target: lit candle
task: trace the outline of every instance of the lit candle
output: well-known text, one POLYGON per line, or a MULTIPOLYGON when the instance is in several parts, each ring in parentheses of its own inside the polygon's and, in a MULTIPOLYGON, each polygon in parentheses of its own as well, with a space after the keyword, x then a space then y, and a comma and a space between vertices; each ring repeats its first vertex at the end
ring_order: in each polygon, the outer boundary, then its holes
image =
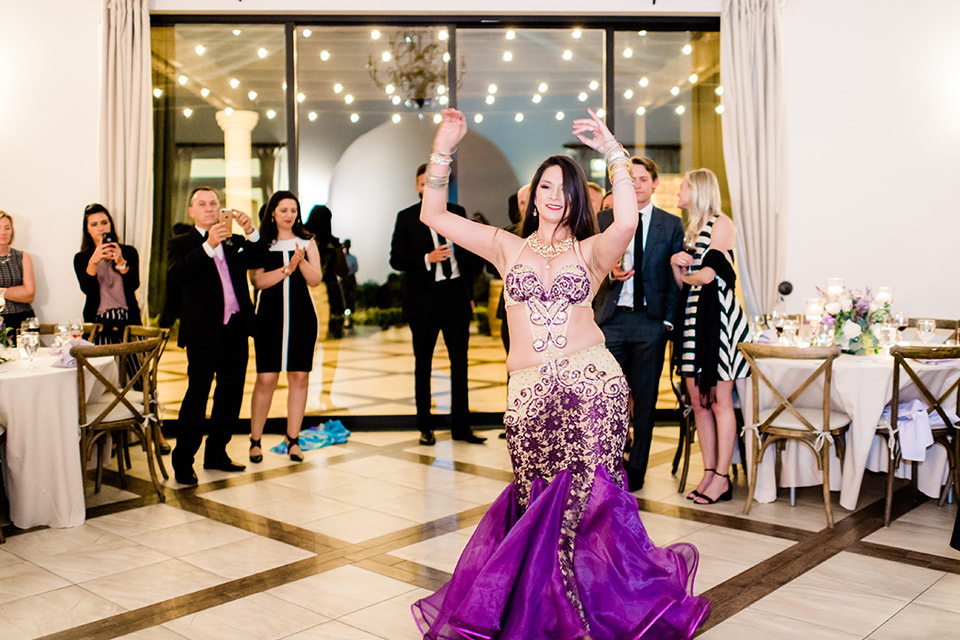
POLYGON ((894 297, 894 287, 878 287, 872 300, 879 305, 886 303, 892 304, 894 297))
POLYGON ((831 298, 838 298, 844 291, 845 278, 827 278, 825 281, 827 295, 831 298))

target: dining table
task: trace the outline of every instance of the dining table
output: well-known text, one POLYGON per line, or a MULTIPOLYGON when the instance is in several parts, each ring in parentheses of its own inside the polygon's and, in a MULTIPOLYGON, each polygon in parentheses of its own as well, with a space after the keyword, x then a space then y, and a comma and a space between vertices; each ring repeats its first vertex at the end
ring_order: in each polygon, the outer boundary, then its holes
MULTIPOLYGON (((52 349, 40 348, 32 363, 25 357, 0 363, 0 424, 6 425, 7 433, 2 472, 9 505, 10 519, 20 530, 38 526, 69 527, 83 524, 85 517, 84 476, 81 470, 77 372, 75 362, 70 367, 69 356, 61 356, 52 349)), ((95 367, 109 380, 118 380, 118 370, 114 357, 100 357, 91 359, 95 367)), ((90 372, 86 372, 86 394, 88 399, 103 393, 103 387, 90 372)))
MULTIPOLYGON (((886 472, 889 459, 886 447, 876 432, 885 406, 891 401, 894 363, 892 356, 882 353, 874 355, 842 354, 834 361, 830 393, 832 409, 847 414, 851 422, 845 437, 845 455, 842 461, 837 457, 836 445, 830 448, 830 491, 839 491, 839 504, 850 511, 857 509, 861 485, 866 471, 886 472)), ((795 442, 787 442, 781 457, 780 487, 801 487, 822 485, 822 476, 813 453, 806 447, 795 442)), ((784 395, 790 395, 823 361, 765 358, 757 362, 763 372, 784 395)), ((918 470, 918 489, 932 497, 936 497, 949 476, 947 458, 941 446, 929 446, 918 470)), ((911 365, 925 385, 939 398, 960 375, 958 361, 912 361, 911 365)), ((755 498, 760 504, 776 500, 775 453, 771 448, 764 455, 758 469, 755 498)), ((752 425, 752 385, 748 377, 736 381, 746 425, 752 425)), ((823 401, 822 376, 795 403, 798 407, 820 408, 823 401)), ((920 392, 907 375, 902 374, 900 380, 900 403, 921 399, 920 392)), ((773 395, 760 383, 760 411, 776 406, 773 395)), ((748 428, 743 431, 749 464, 752 455, 754 432, 748 428)), ((907 461, 895 473, 901 477, 909 477, 911 465, 907 461)), ((955 392, 944 404, 945 408, 957 412, 955 392)))

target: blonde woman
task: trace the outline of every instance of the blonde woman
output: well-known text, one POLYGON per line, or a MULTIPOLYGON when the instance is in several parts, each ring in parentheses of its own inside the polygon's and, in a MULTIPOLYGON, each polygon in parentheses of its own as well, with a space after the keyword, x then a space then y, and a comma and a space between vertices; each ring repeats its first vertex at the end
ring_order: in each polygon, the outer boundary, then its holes
POLYGON ((675 279, 684 289, 681 299, 686 300, 682 339, 681 372, 691 396, 704 466, 704 475, 695 489, 687 497, 698 504, 711 504, 732 499, 732 487, 728 473, 736 440, 736 423, 732 398, 734 380, 749 374, 746 364, 736 345, 747 338, 748 327, 746 318, 734 292, 735 286, 734 258, 735 230, 730 218, 722 214, 719 184, 715 174, 708 169, 697 169, 687 173, 682 180, 678 196, 678 206, 688 211, 687 236, 697 239, 693 255, 683 252, 675 253, 671 259, 675 279))
POLYGON ((15 236, 14 221, 11 215, 0 210, 0 297, 5 303, 2 308, 3 326, 18 329, 25 318, 36 316, 31 304, 35 294, 35 283, 31 255, 12 247, 15 236))

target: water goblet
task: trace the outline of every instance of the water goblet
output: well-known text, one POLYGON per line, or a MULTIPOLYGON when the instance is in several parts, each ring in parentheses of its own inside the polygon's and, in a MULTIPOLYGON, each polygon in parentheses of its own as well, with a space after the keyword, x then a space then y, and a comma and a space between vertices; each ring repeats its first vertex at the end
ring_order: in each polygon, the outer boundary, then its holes
POLYGON ((28 317, 23 320, 22 327, 29 331, 38 331, 40 327, 40 323, 37 317, 28 317))
POLYGON ((70 339, 70 331, 68 323, 57 323, 55 329, 55 342, 59 350, 62 352, 68 344, 70 339))
POLYGON ((894 324, 884 323, 880 325, 878 333, 881 348, 887 350, 896 344, 898 335, 898 328, 894 324))
POLYGON ((31 369, 35 368, 34 361, 39 345, 39 333, 32 331, 25 331, 21 333, 22 347, 29 361, 29 366, 31 369))
POLYGON ((782 328, 782 342, 789 346, 796 346, 798 339, 798 328, 796 324, 793 320, 784 320, 782 328))
POLYGON ((932 319, 918 319, 916 327, 920 341, 928 345, 934 336, 936 328, 936 322, 932 319))

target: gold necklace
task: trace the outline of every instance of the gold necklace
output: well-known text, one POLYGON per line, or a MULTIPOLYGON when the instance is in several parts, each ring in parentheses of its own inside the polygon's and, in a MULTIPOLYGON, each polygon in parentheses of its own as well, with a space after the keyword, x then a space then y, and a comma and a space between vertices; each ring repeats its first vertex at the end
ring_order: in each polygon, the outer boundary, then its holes
POLYGON ((545 269, 551 269, 550 263, 553 259, 567 251, 573 247, 574 239, 572 234, 568 236, 563 240, 555 244, 549 245, 544 244, 540 238, 538 232, 535 232, 527 238, 527 243, 533 251, 546 260, 545 269))

